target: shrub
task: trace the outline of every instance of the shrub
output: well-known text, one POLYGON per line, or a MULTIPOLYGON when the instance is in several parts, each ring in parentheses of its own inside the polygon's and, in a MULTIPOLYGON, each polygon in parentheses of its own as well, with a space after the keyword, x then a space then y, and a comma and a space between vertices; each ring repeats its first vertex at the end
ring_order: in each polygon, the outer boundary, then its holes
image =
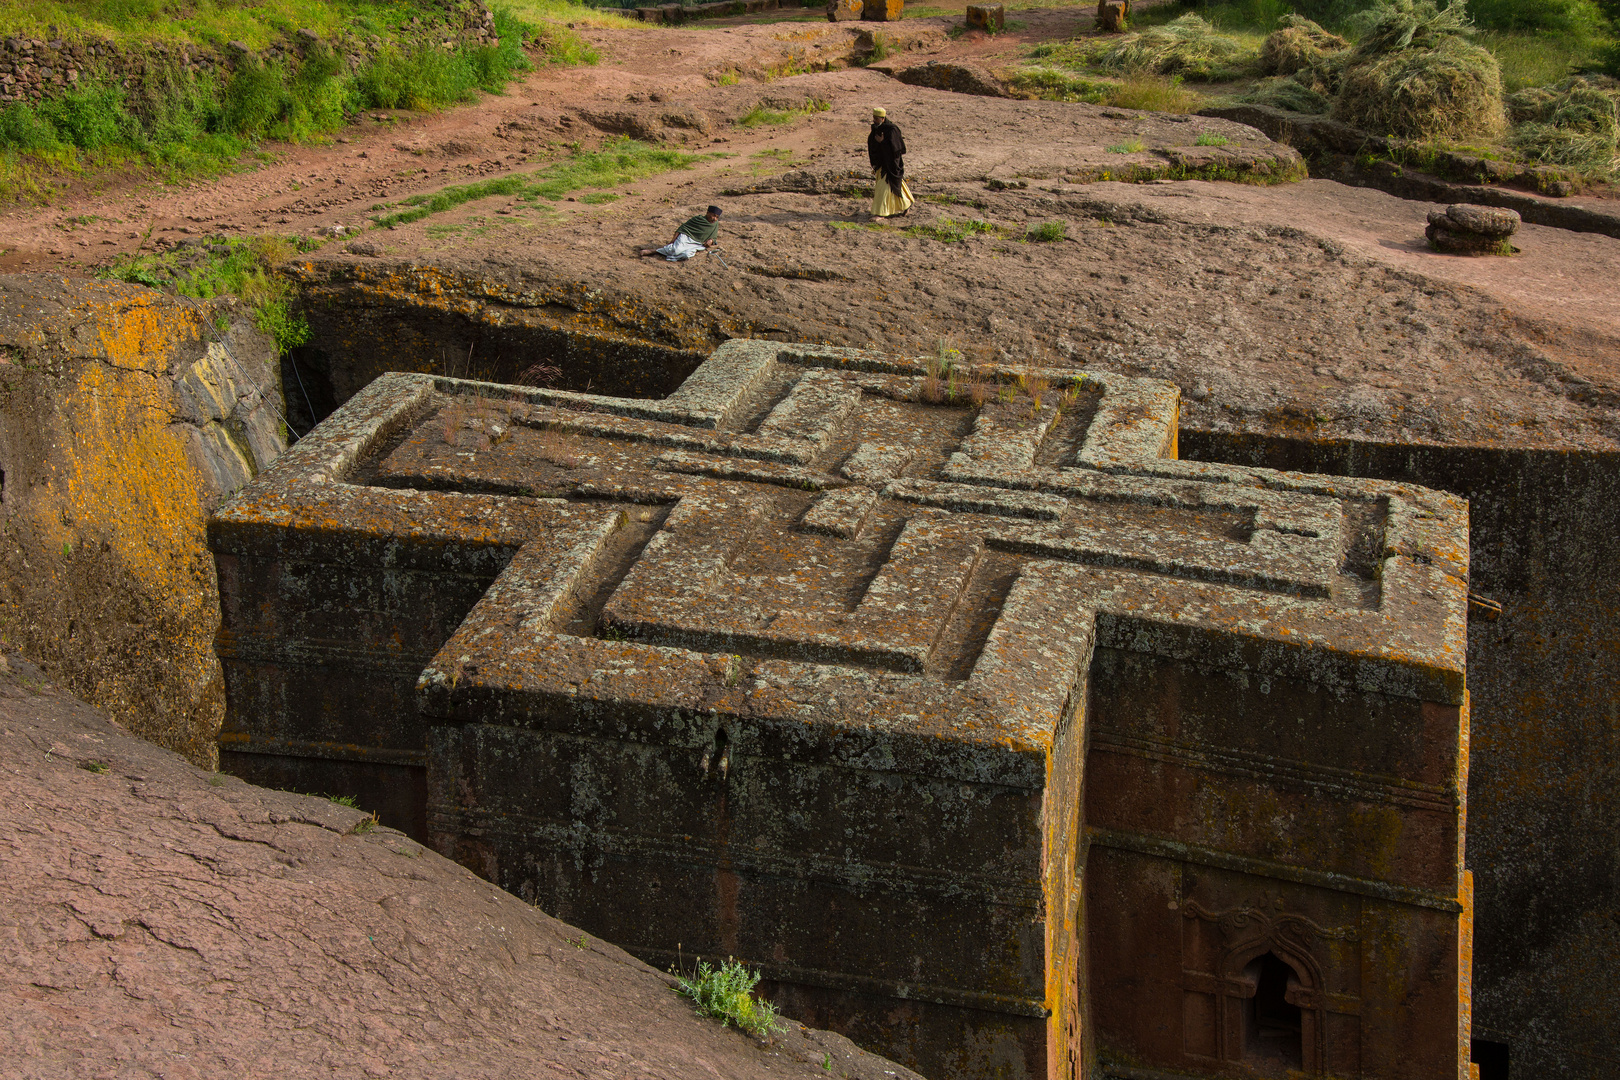
POLYGON ((747 1033, 758 1036, 769 1034, 775 1028, 776 1010, 772 1004, 754 997, 752 991, 761 978, 757 972, 751 972, 740 962, 730 959, 720 967, 714 969, 706 962, 699 961, 694 977, 679 976, 676 992, 692 1001, 700 1014, 720 1021, 724 1025, 735 1025, 747 1033))

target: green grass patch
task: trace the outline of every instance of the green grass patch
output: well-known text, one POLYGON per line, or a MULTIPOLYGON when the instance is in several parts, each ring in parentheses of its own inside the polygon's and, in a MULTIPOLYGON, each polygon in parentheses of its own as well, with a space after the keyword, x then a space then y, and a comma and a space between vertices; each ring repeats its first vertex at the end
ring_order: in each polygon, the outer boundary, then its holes
POLYGON ((608 192, 593 192, 580 197, 579 202, 589 205, 603 205, 616 201, 622 197, 619 193, 608 192))
POLYGON ((832 221, 828 223, 832 228, 840 230, 855 230, 862 229, 876 231, 886 231, 886 226, 875 222, 832 221))
POLYGON ((801 117, 830 110, 830 103, 822 99, 812 99, 799 106, 782 109, 772 108, 764 102, 756 103, 753 108, 735 121, 738 126, 750 128, 765 125, 776 126, 790 123, 801 117))
POLYGON ((1206 147, 1223 147, 1230 144, 1230 138, 1214 133, 1202 133, 1196 139, 1194 145, 1206 147))
POLYGON ((1106 147, 1108 153, 1129 154, 1144 152, 1145 144, 1139 137, 1106 147))
POLYGON ((978 219, 959 220, 946 217, 942 217, 933 222, 909 227, 904 230, 907 235, 929 239, 947 243, 962 242, 974 236, 995 232, 996 228, 992 223, 978 219))
POLYGON ((1553 85, 1574 72, 1591 66, 1597 61, 1605 46, 1605 39, 1594 34, 1580 33, 1519 32, 1486 32, 1476 35, 1474 40, 1494 54, 1500 65, 1504 93, 1512 93, 1526 88, 1553 85))
MULTIPOLYGON (((145 76, 128 87, 92 76, 59 95, 37 103, 13 103, 0 111, 0 199, 47 199, 75 179, 92 179, 115 170, 138 169, 168 183, 228 171, 265 138, 300 143, 321 142, 367 108, 436 109, 502 90, 516 75, 533 68, 522 47, 527 39, 551 51, 558 28, 537 27, 496 8, 497 46, 470 45, 455 49, 386 47, 352 74, 336 53, 322 46, 309 51, 300 65, 249 58, 229 73, 191 71, 152 55, 145 76)), ((394 8, 387 4, 292 3, 291 14, 268 6, 198 3, 189 16, 164 20, 147 0, 117 0, 92 4, 71 0, 25 0, 0 16, 0 25, 23 33, 35 18, 53 19, 60 32, 123 39, 142 33, 136 44, 173 37, 212 44, 219 27, 233 28, 229 40, 266 41, 306 25, 320 32, 340 26, 391 32, 394 8), (239 17, 259 20, 263 35, 246 34, 239 17), (307 10, 342 14, 342 19, 301 18, 307 10)), ((399 20, 417 10, 401 4, 399 20)), ((564 47, 563 57, 579 57, 564 47)))
POLYGON ((1024 240, 1030 242, 1054 242, 1063 240, 1067 238, 1067 223, 1063 221, 1053 221, 1035 225, 1027 226, 1024 240))
POLYGON ((317 246, 307 241, 267 235, 248 239, 221 239, 202 248, 192 247, 165 253, 121 259, 101 273, 100 277, 150 286, 199 300, 228 295, 236 296, 252 307, 256 326, 271 337, 282 352, 307 342, 310 332, 306 319, 291 308, 292 287, 273 272, 276 265, 317 246))
POLYGON ((526 201, 541 199, 555 202, 578 190, 603 191, 668 171, 687 168, 701 160, 702 156, 658 148, 625 137, 606 143, 599 151, 581 151, 566 159, 529 174, 512 174, 470 184, 448 186, 435 193, 412 196, 402 202, 406 209, 375 218, 377 226, 391 226, 413 222, 473 201, 494 196, 511 196, 526 201))
POLYGON ((720 1021, 724 1025, 734 1025, 752 1035, 761 1036, 770 1034, 776 1026, 776 1009, 772 1004, 755 996, 752 992, 760 979, 760 974, 750 971, 740 962, 730 959, 717 969, 700 960, 692 977, 678 976, 677 993, 691 1000, 700 1014, 720 1021))

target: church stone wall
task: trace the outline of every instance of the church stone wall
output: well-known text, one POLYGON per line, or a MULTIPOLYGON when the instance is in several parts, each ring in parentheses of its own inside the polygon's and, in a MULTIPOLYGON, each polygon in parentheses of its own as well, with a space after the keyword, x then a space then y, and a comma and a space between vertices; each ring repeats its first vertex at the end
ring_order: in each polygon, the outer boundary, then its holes
POLYGON ((230 763, 340 783, 481 874, 659 965, 738 956, 758 968, 790 1015, 832 1026, 935 1077, 1276 1073, 1294 1051, 1310 1076, 1339 1071, 1353 1048, 1368 1078, 1460 1073, 1466 1023, 1466 885, 1460 877, 1465 759, 1466 506, 1423 488, 1176 462, 1176 388, 1112 375, 997 369, 943 376, 923 364, 850 350, 733 341, 658 402, 390 374, 355 397, 210 524, 222 585, 230 763), (1396 1046, 1441 1036, 1416 1058, 1396 1046))

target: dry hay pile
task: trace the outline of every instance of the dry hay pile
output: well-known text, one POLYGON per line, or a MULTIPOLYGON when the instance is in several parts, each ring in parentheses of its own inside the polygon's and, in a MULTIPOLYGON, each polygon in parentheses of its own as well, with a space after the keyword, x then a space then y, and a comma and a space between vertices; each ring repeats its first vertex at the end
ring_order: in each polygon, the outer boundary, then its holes
POLYGON ((1441 9, 1430 0, 1385 0, 1362 14, 1362 36, 1348 57, 1332 112, 1335 118, 1372 133, 1422 140, 1498 138, 1506 131, 1500 69, 1495 57, 1488 51, 1463 39, 1472 29, 1461 0, 1441 9))
POLYGON ((1186 14, 1167 24, 1085 47, 1077 59, 1106 71, 1128 74, 1179 75, 1189 79, 1218 81, 1239 76, 1253 69, 1257 51, 1234 37, 1220 33, 1207 21, 1195 14, 1186 14))
POLYGON ((1261 69, 1274 75, 1263 80, 1243 96, 1242 100, 1302 113, 1324 114, 1329 111, 1342 81, 1342 73, 1350 54, 1349 42, 1301 16, 1290 14, 1281 17, 1283 26, 1263 40, 1260 55, 1261 69))
POLYGON ((1330 57, 1349 49, 1350 43, 1345 39, 1329 32, 1313 21, 1297 14, 1288 14, 1281 17, 1282 27, 1265 38, 1260 51, 1260 69, 1270 75, 1286 76, 1301 72, 1314 72, 1328 68, 1330 57))
POLYGON ((1603 76, 1575 76, 1551 87, 1530 88, 1513 94, 1506 100, 1509 117, 1514 124, 1512 140, 1515 149, 1526 159, 1608 176, 1620 171, 1620 82, 1603 76))

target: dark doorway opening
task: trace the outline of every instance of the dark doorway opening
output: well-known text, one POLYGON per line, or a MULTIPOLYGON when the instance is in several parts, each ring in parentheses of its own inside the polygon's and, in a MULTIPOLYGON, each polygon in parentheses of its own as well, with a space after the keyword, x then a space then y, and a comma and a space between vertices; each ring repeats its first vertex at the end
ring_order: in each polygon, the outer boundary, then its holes
POLYGON ((1470 1045, 1470 1062, 1478 1066, 1478 1080, 1508 1080, 1510 1073, 1510 1051, 1509 1044, 1482 1039, 1472 1039, 1470 1045))
POLYGON ((1292 968, 1272 953, 1267 953, 1248 964, 1244 975, 1255 980, 1256 992, 1248 1001, 1245 1048, 1246 1062, 1268 1072, 1281 1068, 1302 1068, 1302 1036, 1301 1009, 1287 1000, 1287 993, 1291 985, 1297 985, 1297 978, 1292 968))

